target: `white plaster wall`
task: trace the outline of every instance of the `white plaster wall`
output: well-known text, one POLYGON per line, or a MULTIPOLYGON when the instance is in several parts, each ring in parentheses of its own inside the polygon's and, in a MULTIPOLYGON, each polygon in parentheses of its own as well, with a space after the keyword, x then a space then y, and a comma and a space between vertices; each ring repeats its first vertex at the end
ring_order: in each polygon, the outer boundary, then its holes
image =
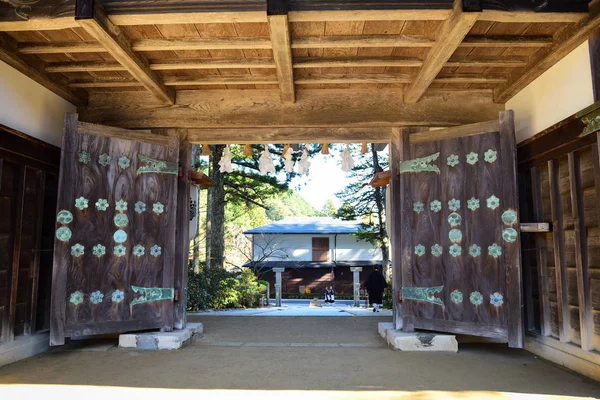
MULTIPOLYGON (((254 259, 257 260, 263 258, 263 248, 276 248, 279 250, 284 250, 293 261, 312 261, 312 237, 329 237, 330 249, 330 258, 333 262, 335 258, 333 252, 335 241, 335 235, 286 234, 284 235, 254 235, 254 259)), ((382 260, 381 251, 367 242, 359 242, 352 236, 348 234, 337 234, 337 261, 365 261, 375 259, 382 260)), ((264 261, 283 261, 278 257, 269 257, 264 261)), ((266 253, 270 253, 267 249, 266 253)))
POLYGON ((353 235, 338 235, 337 240, 337 261, 359 261, 382 260, 381 250, 377 248, 368 242, 362 241, 358 241, 353 235))
POLYGON ((593 103, 593 94, 590 59, 588 42, 587 41, 556 64, 507 102, 505 106, 507 110, 512 108, 515 112, 516 138, 518 143, 536 134, 593 103))
POLYGON ((5 63, 0 62, 0 123, 34 137, 57 146, 61 146, 63 120, 65 112, 76 112, 76 107, 11 67, 5 63))

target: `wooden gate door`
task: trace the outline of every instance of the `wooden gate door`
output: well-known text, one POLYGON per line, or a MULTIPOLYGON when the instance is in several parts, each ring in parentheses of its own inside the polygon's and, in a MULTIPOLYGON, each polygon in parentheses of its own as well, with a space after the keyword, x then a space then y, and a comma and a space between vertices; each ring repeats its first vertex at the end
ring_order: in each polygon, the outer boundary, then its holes
MULTIPOLYGON (((51 345, 64 344, 64 338, 107 333, 160 328, 167 331, 173 329, 173 318, 176 206, 178 170, 179 142, 177 137, 158 137, 152 144, 109 137, 116 128, 78 123, 77 114, 66 114, 63 135, 54 252, 51 317, 51 345)), ((130 134, 135 138, 137 131, 130 134)))
POLYGON ((401 270, 400 282, 402 302, 400 316, 403 329, 417 328, 489 337, 505 340, 513 347, 523 347, 523 337, 520 253, 514 127, 512 110, 500 114, 500 120, 437 131, 423 132, 405 136, 396 156, 400 158, 398 183, 402 193, 400 209, 401 224, 398 232, 400 244, 401 270))

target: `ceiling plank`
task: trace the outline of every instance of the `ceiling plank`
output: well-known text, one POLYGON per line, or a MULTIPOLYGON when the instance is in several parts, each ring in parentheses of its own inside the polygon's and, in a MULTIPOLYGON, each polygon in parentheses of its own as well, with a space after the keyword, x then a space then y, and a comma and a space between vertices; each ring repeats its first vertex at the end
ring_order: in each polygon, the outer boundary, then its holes
POLYGON ((355 143, 359 142, 380 143, 388 143, 391 139, 391 127, 341 128, 324 128, 296 127, 294 128, 246 128, 224 129, 192 129, 188 130, 187 140, 194 144, 244 144, 267 143, 303 143, 307 141, 319 143, 355 143))
POLYGON ((274 1, 272 0, 267 2, 268 12, 268 19, 273 53, 273 57, 276 67, 277 79, 279 83, 280 93, 280 97, 283 102, 288 102, 293 103, 295 99, 294 74, 292 63, 291 39, 287 11, 287 1, 281 2, 283 6, 284 10, 276 14, 273 5, 274 1))
POLYGON ((450 75, 438 75, 435 79, 434 77, 434 82, 439 83, 505 83, 507 80, 507 78, 503 76, 491 76, 472 74, 454 74, 450 75))
POLYGON ((23 31, 52 30, 57 30, 75 28, 80 27, 71 15, 66 17, 46 18, 34 18, 24 21, 0 21, 0 31, 10 32, 23 31))
POLYGON ((296 79, 296 84, 330 84, 369 83, 375 84, 378 83, 408 83, 412 82, 412 77, 408 74, 397 74, 393 75, 385 74, 329 74, 325 75, 317 75, 302 77, 296 79))
POLYGON ((525 70, 514 77, 505 84, 495 89, 495 93, 494 100, 503 104, 536 79, 551 67, 588 39, 593 32, 600 27, 600 12, 591 12, 586 18, 579 23, 558 33, 554 40, 554 44, 550 47, 538 50, 531 58, 529 66, 525 70))
POLYGON ((67 84, 66 79, 60 78, 55 75, 48 74, 45 70, 45 62, 34 56, 19 54, 17 42, 7 34, 0 32, 0 61, 2 61, 26 76, 62 98, 77 106, 84 106, 87 102, 87 97, 85 93, 79 93, 70 89, 67 84))
POLYGON ((146 60, 134 52, 128 39, 121 29, 110 22, 106 15, 100 6, 96 5, 86 17, 79 16, 78 22, 84 30, 98 41, 115 60, 125 67, 127 71, 149 91, 164 103, 169 104, 175 104, 174 92, 166 87, 155 72, 151 71, 146 60))
POLYGON ((48 64, 45 68, 47 72, 54 73, 77 72, 90 72, 113 71, 126 71, 125 67, 118 63, 108 62, 74 62, 72 63, 54 63, 48 64))
POLYGON ((500 111, 504 110, 504 105, 493 103, 490 94, 466 92, 427 93, 418 104, 407 104, 402 101, 401 90, 387 89, 370 90, 350 89, 296 89, 296 103, 283 103, 278 99, 279 89, 217 89, 213 90, 182 90, 177 92, 175 106, 165 106, 144 92, 90 93, 90 106, 79 110, 80 120, 128 128, 237 128, 260 127, 362 127, 385 126, 452 126, 495 119, 500 111))
POLYGON ((453 54, 476 22, 478 17, 478 13, 462 11, 462 0, 455 0, 453 12, 449 19, 444 22, 437 32, 435 45, 430 49, 423 63, 423 67, 419 70, 415 78, 406 90, 404 96, 404 100, 409 103, 414 103, 418 101, 453 54))

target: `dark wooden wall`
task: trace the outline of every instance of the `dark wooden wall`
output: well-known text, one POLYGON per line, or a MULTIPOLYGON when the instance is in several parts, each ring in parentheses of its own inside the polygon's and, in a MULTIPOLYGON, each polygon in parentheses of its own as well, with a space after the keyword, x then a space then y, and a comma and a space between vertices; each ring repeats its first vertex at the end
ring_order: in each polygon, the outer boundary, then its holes
POLYGON ((526 323, 529 331, 580 347, 584 350, 600 350, 600 166, 597 133, 579 137, 585 127, 582 117, 599 114, 600 110, 600 101, 577 115, 572 116, 519 145, 518 150, 521 214, 521 222, 551 222, 551 233, 522 233, 522 248, 525 291, 526 323))
MULTIPOLYGON (((331 268, 290 268, 285 270, 282 274, 282 292, 291 293, 299 293, 299 286, 305 286, 311 289, 312 293, 324 294, 326 287, 332 286, 337 294, 353 294, 353 274, 349 267, 335 267, 332 275, 331 268)), ((268 270, 262 278, 270 283, 272 296, 274 296, 275 290, 275 274, 268 270)), ((365 281, 369 274, 373 271, 374 267, 363 267, 363 270, 360 274, 360 280, 361 284, 365 281)))
POLYGON ((60 149, 42 142, 0 124, 0 308, 0 344, 13 340, 15 336, 28 335, 49 328, 50 291, 52 270, 52 253, 54 233, 54 217, 56 206, 60 149))

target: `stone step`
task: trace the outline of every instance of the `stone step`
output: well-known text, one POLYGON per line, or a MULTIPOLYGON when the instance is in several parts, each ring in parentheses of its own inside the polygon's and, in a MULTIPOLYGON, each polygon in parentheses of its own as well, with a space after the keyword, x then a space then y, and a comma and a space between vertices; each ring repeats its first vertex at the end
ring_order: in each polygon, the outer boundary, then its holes
POLYGON ((448 334, 416 332, 408 333, 395 330, 392 323, 384 322, 378 323, 378 331, 380 335, 394 350, 409 351, 433 351, 458 352, 458 344, 455 335, 448 334))
POLYGON ((173 350, 182 348, 192 343, 195 339, 203 334, 203 325, 200 323, 188 323, 185 329, 175 330, 172 332, 153 332, 133 333, 123 334, 119 335, 119 347, 142 350, 173 350))

